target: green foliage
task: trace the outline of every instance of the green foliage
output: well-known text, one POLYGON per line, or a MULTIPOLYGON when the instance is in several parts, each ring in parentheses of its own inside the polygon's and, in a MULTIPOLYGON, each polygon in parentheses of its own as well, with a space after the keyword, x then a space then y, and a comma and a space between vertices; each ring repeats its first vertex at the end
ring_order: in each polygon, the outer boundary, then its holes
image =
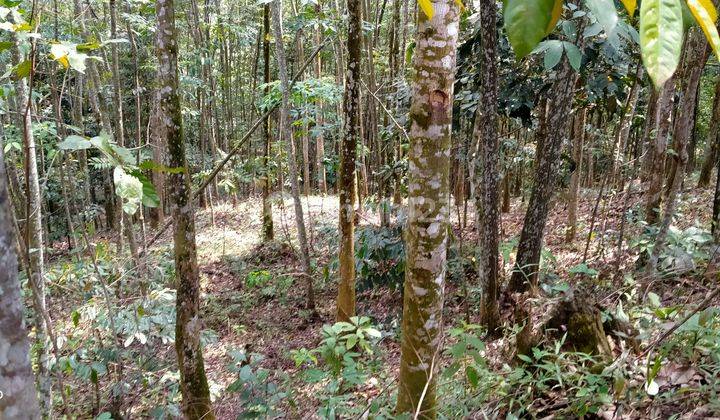
POLYGON ((357 285, 360 290, 381 286, 385 286, 397 289, 401 288, 404 280, 405 268, 405 250, 400 227, 379 228, 373 227, 364 227, 358 230, 356 241, 356 260, 357 285))
POLYGON ((258 354, 247 354, 243 351, 232 350, 227 354, 232 358, 227 370, 236 374, 238 378, 227 387, 228 392, 239 394, 241 406, 239 418, 265 418, 278 416, 283 413, 278 408, 286 399, 287 395, 270 376, 274 373, 269 370, 261 367, 263 356, 258 354))
POLYGON ((552 12, 555 4, 555 0, 506 0, 504 3, 504 16, 505 28, 511 45, 517 57, 521 58, 530 53, 547 34, 552 16, 552 12))

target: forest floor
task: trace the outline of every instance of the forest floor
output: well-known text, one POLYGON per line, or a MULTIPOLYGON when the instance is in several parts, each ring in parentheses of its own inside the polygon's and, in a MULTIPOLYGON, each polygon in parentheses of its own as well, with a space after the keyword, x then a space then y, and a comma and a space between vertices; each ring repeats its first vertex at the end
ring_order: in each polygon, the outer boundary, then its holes
MULTIPOLYGON (((272 371, 270 376, 294 391, 289 399, 277 405, 288 419, 314 417, 321 406, 319 384, 301 380, 301 370, 290 355, 292 350, 317 348, 321 340, 321 326, 333 323, 335 317, 338 201, 336 196, 303 197, 315 270, 316 313, 305 309, 305 286, 298 274, 300 267, 295 250, 295 227, 291 198, 285 197, 283 210, 274 202, 275 241, 264 245, 261 240, 260 201, 252 198, 233 204, 223 204, 197 212, 196 223, 202 292, 202 316, 206 327, 214 332, 207 341, 204 354, 208 378, 217 397, 214 405, 219 419, 235 419, 248 402, 238 394, 224 391, 239 376, 228 368, 232 350, 261 355, 257 366, 272 371)), ((626 242, 641 237, 642 226, 632 218, 642 207, 642 189, 635 183, 626 201, 623 192, 610 193, 599 206, 587 257, 587 269, 596 270, 596 282, 605 284, 598 299, 607 308, 616 308, 628 279, 621 274, 632 274, 639 250, 626 242), (617 258, 617 242, 625 207, 631 213, 624 227, 622 251, 617 258), (615 276, 617 260, 621 276, 615 276)), ((390 398, 399 363, 400 352, 398 338, 402 301, 401 292, 388 287, 376 287, 358 292, 358 314, 370 317, 375 328, 384 333, 379 345, 380 368, 361 386, 355 388, 352 404, 368 404, 375 398, 390 398)), ((598 189, 583 189, 578 211, 578 233, 574 241, 566 241, 566 211, 563 197, 558 197, 550 215, 546 231, 546 250, 543 255, 545 278, 553 284, 571 283, 579 276, 572 272, 582 260, 598 189)), ((664 307, 700 302, 715 283, 708 284, 697 271, 687 267, 670 280, 653 286, 664 307)), ((690 417, 708 414, 708 402, 695 395, 678 402, 654 399, 644 395, 624 411, 627 418, 663 417, 670 413, 689 413, 690 417)), ((687 189, 684 193, 676 221, 680 233, 694 226, 707 226, 713 196, 709 190, 687 189)), ((508 256, 522 227, 526 203, 517 198, 512 200, 511 211, 502 215, 501 259, 508 256)), ((445 319, 446 329, 459 324, 464 317, 464 290, 457 281, 449 281, 446 290, 445 319)), ((484 353, 491 369, 499 370, 512 359, 512 344, 507 335, 489 345, 484 353)), ((477 236, 472 228, 473 210, 471 203, 468 207, 468 228, 459 230, 457 213, 453 207, 454 244, 462 237, 465 254, 471 252, 477 236)), ((566 397, 549 398, 548 394, 534 402, 537 413, 553 414, 552 408, 566 397)), ((171 258, 171 235, 166 234, 153 253, 153 258, 171 258)), ((467 276, 470 286, 470 320, 476 322, 477 286, 473 277, 467 276)), ((360 217, 360 227, 378 224, 377 215, 366 210, 360 217)), ((506 324, 512 317, 512 308, 507 305, 500 309, 506 324)), ((600 414, 608 418, 616 409, 616 404, 607 404, 600 414)), ((503 261, 502 280, 509 278, 511 261, 503 261)), ((172 359, 172 346, 163 347, 164 357, 172 359)), ((654 326, 656 336, 667 324, 667 320, 654 326)), ((666 389, 688 384, 664 382, 666 389)), ((678 366, 673 373, 661 372, 657 377, 677 375, 678 366)), ((692 376, 698 371, 693 370, 688 380, 708 381, 692 376)), ((71 318, 61 321, 69 329, 71 318)))

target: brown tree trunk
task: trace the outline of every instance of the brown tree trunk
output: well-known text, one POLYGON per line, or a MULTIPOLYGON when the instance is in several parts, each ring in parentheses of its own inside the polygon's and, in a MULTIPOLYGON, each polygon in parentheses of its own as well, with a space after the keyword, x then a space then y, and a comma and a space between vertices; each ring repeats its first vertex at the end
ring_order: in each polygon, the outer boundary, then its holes
MULTIPOLYGON (((262 199, 263 203, 262 216, 262 233, 264 241, 271 241, 274 237, 274 231, 272 209, 272 204, 270 199, 271 187, 269 168, 269 162, 271 150, 270 116, 263 120, 264 151, 262 160, 263 172, 261 179, 262 185, 262 199)), ((268 85, 270 82, 270 8, 268 4, 263 5, 263 57, 264 61, 263 76, 263 80, 265 85, 264 94, 267 95, 270 89, 268 85)))
POLYGON ((566 233, 566 241, 570 242, 575 239, 577 228, 577 211, 581 178, 583 166, 583 152, 585 136, 585 128, 587 109, 584 108, 576 112, 574 120, 572 158, 576 166, 571 176, 569 189, 568 202, 568 225, 566 233))
POLYGON ((497 50, 497 32, 496 23, 497 6, 495 0, 482 0, 480 4, 481 56, 481 91, 475 119, 474 136, 478 138, 479 150, 476 166, 477 173, 480 177, 476 199, 478 212, 479 231, 478 258, 478 276, 483 289, 480 306, 480 314, 481 322, 492 335, 500 325, 500 318, 498 302, 499 226, 500 221, 499 208, 499 149, 497 107, 498 99, 497 50))
POLYGON ((357 145, 360 132, 360 86, 362 19, 361 13, 360 0, 348 0, 348 44, 347 65, 343 106, 343 130, 341 148, 341 159, 338 183, 339 195, 339 219, 340 241, 339 259, 340 267, 340 279, 338 287, 337 309, 336 316, 337 321, 347 321, 356 313, 355 302, 354 218, 355 214, 356 184, 355 180, 356 170, 355 166, 357 145))
POLYGON ((720 77, 718 77, 715 84, 715 93, 713 107, 704 154, 704 158, 698 182, 698 187, 701 188, 707 187, 710 183, 712 171, 716 161, 720 158, 718 154, 720 150, 720 77))
POLYGON ((182 407, 184 417, 188 419, 214 419, 200 341, 202 330, 202 323, 199 312, 200 304, 200 288, 195 237, 194 211, 191 196, 191 187, 182 134, 182 117, 179 93, 179 82, 177 62, 178 51, 173 0, 156 0, 156 14, 158 22, 157 35, 157 48, 160 116, 159 120, 166 138, 170 166, 183 168, 183 172, 170 174, 169 179, 172 189, 170 193, 171 209, 174 222, 173 231, 175 262, 177 280, 175 344, 180 374, 180 387, 183 398, 182 407))

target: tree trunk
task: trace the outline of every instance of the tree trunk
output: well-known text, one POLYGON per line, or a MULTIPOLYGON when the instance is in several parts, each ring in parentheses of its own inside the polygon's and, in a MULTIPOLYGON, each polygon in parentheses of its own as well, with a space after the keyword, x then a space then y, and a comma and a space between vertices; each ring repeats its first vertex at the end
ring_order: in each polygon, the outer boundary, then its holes
POLYGON ((191 190, 190 180, 182 135, 182 116, 180 104, 177 59, 178 53, 173 0, 156 0, 156 14, 158 22, 157 37, 157 48, 160 116, 159 120, 166 138, 170 166, 183 168, 182 172, 169 174, 169 180, 172 187, 170 194, 171 208, 174 222, 173 237, 177 281, 175 343, 180 375, 180 387, 183 398, 182 408, 185 419, 215 419, 211 406, 208 383, 206 378, 200 340, 202 325, 199 312, 200 304, 200 289, 195 236, 194 211, 190 194, 191 190))
POLYGON ((340 279, 338 287, 337 310, 336 321, 348 321, 355 313, 355 271, 354 248, 354 226, 356 190, 355 178, 356 174, 355 162, 358 139, 360 132, 360 85, 362 21, 360 0, 348 0, 348 43, 347 66, 343 104, 343 130, 341 148, 341 160, 338 180, 339 198, 339 219, 340 241, 339 259, 340 269, 340 279))
POLYGON ((698 188, 706 188, 710 183, 712 171, 716 160, 719 158, 718 154, 720 149, 720 77, 718 77, 715 84, 715 94, 712 113, 710 121, 704 154, 704 158, 698 182, 698 188))
MULTIPOLYGON (((515 266, 510 280, 509 289, 514 292, 526 291, 530 286, 537 287, 539 263, 545 227, 552 197, 555 192, 560 170, 560 151, 569 134, 569 125, 567 116, 570 114, 578 75, 572 68, 566 56, 564 56, 557 74, 556 79, 548 94, 549 109, 546 126, 538 135, 537 164, 535 170, 535 183, 531 194, 520 237, 515 266)), ((582 28, 577 30, 582 34, 582 28)))
MULTIPOLYGON (((326 173, 324 161, 325 156, 323 127, 324 123, 323 112, 323 103, 319 99, 316 104, 316 126, 319 128, 316 140, 316 170, 318 182, 318 189, 321 195, 327 195, 327 186, 326 173)), ((322 58, 319 53, 316 58, 315 69, 315 76, 319 81, 322 76, 322 58)), ((315 43, 318 47, 322 42, 322 32, 321 25, 318 23, 315 33, 315 43)), ((320 17, 321 13, 321 3, 316 4, 316 12, 320 17)))
POLYGON ((447 257, 450 200, 449 170, 450 166, 453 90, 457 40, 459 29, 459 8, 456 0, 438 0, 433 3, 435 14, 431 21, 424 12, 418 15, 417 39, 414 57, 415 77, 413 81, 410 114, 411 121, 408 182, 408 219, 405 232, 407 253, 404 290, 401 355, 397 409, 398 413, 414 413, 416 418, 429 419, 436 417, 435 376, 440 362, 443 296, 447 257))
POLYGON ((481 56, 480 69, 481 67, 480 97, 475 119, 474 136, 478 138, 479 148, 478 158, 476 163, 477 173, 480 177, 476 199, 479 216, 478 276, 483 289, 480 306, 480 314, 481 322, 490 333, 495 333, 500 324, 498 301, 499 225, 500 221, 499 208, 499 172, 498 167, 499 151, 497 107, 498 99, 497 49, 497 33, 496 22, 497 6, 495 0, 482 0, 480 4, 481 56))
MULTIPOLYGON (((24 79, 17 80, 16 91, 19 118, 18 123, 22 128, 24 149, 25 189, 27 196, 27 202, 25 212, 27 216, 24 242, 26 246, 25 252, 28 256, 30 273, 29 283, 33 296, 34 322, 35 321, 38 364, 38 380, 42 415, 52 417, 52 386, 49 375, 47 344, 48 332, 43 316, 47 312, 46 304, 44 274, 44 236, 42 218, 42 198, 39 180, 37 156, 37 149, 32 128, 31 114, 32 106, 32 85, 35 59, 31 56, 32 67, 29 86, 24 79)), ((13 61, 17 63, 21 62, 19 46, 13 50, 13 61)), ((31 55, 35 53, 34 46, 32 46, 31 55)))
POLYGON ((0 418, 9 420, 14 419, 41 419, 29 354, 30 344, 24 323, 23 302, 20 283, 17 277, 18 270, 15 252, 16 246, 11 206, 6 183, 7 179, 2 148, 0 148, 0 291, 0 344, 0 390, 4 396, 0 400, 0 418))
POLYGON ((654 96, 657 100, 654 126, 656 131, 655 138, 649 146, 647 163, 645 173, 647 174, 648 184, 645 200, 645 219, 649 226, 656 224, 659 218, 659 214, 662 201, 662 194, 663 178, 668 137, 670 129, 675 81, 673 77, 664 84, 659 93, 654 96))
POLYGON ((718 159, 716 163, 717 175, 713 206, 712 225, 712 232, 716 243, 720 243, 720 159, 718 159))
POLYGON ((272 24, 276 41, 276 57, 278 64, 278 72, 282 93, 282 103, 280 109, 279 128, 281 135, 287 146, 288 165, 291 188, 294 204, 295 216, 299 242, 303 274, 307 283, 307 308, 314 310, 315 306, 312 279, 310 275, 310 259, 308 242, 298 182, 298 175, 296 159, 296 149, 292 133, 289 116, 290 104, 290 97, 287 65, 285 51, 283 43, 282 14, 282 0, 274 0, 271 5, 272 15, 272 24))
MULTIPOLYGON (((263 174, 261 179, 262 185, 262 198, 263 202, 262 225, 262 230, 263 240, 267 242, 273 240, 274 236, 274 231, 272 211, 272 204, 270 198, 271 186, 269 170, 269 162, 271 150, 270 116, 268 116, 263 122, 264 151, 262 160, 263 174)), ((265 96, 269 93, 270 73, 270 8, 268 4, 263 5, 263 57, 264 61, 263 76, 263 80, 266 87, 264 91, 265 96)))
POLYGON ((582 171, 583 151, 585 136, 585 126, 587 113, 587 109, 583 108, 575 115, 574 124, 574 131, 572 154, 572 158, 575 163, 575 168, 571 175, 568 199, 568 227, 566 233, 566 241, 570 242, 574 240, 576 236, 577 226, 577 211, 580 182, 582 171))

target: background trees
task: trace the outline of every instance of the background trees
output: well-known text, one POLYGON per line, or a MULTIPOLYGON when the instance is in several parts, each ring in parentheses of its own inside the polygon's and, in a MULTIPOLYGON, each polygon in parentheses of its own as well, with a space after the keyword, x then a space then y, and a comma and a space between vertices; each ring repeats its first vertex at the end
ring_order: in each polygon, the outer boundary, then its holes
MULTIPOLYGON (((712 1, 681 0, 610 1, 606 0, 408 1, 188 1, 86 0, 73 2, 0 0, 0 134, 10 216, 3 238, 19 257, 20 296, 10 287, 4 317, 13 321, 8 341, 33 343, 30 358, 46 416, 111 418, 148 417, 380 417, 403 411, 426 417, 575 417, 635 412, 641 419, 681 412, 694 417, 714 416, 719 322, 713 289, 718 265, 717 115, 716 10, 712 1), (617 362, 600 373, 592 365, 611 357, 617 362)), ((27 384, 27 365, 16 364, 27 384)))

